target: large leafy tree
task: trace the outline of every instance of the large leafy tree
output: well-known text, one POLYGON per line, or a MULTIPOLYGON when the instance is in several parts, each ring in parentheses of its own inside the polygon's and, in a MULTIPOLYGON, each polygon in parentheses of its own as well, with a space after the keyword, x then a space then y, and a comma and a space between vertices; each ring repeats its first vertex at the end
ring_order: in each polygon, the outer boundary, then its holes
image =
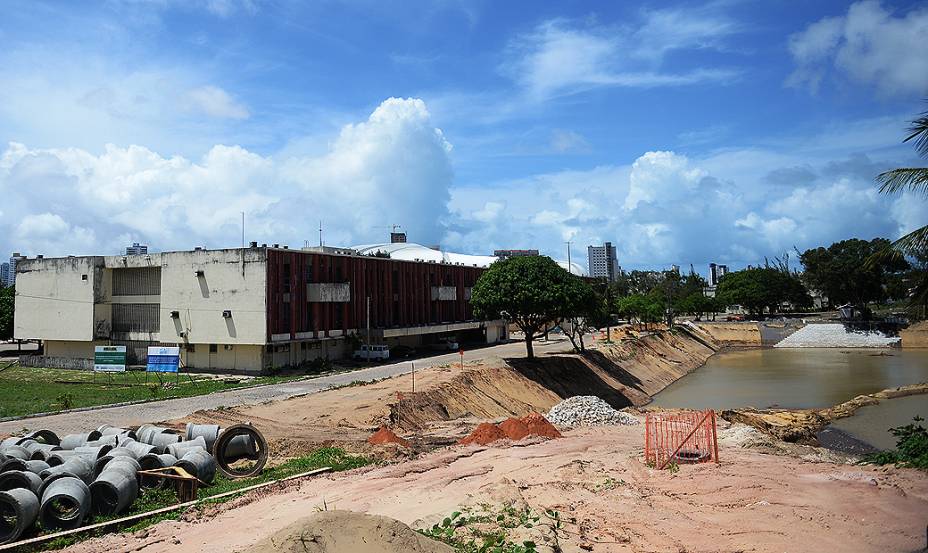
POLYGON ((664 311, 663 302, 653 295, 637 294, 633 294, 617 300, 616 304, 616 308, 619 315, 630 320, 636 320, 647 327, 648 324, 659 322, 661 319, 664 311))
POLYGON ((551 259, 543 256, 511 257, 495 262, 482 274, 473 287, 471 301, 475 314, 482 318, 503 318, 517 325, 524 334, 528 359, 533 357, 533 340, 545 324, 576 315, 581 306, 587 301, 586 295, 589 288, 580 278, 567 272, 551 259))
POLYGON ((888 240, 881 238, 871 240, 849 239, 834 243, 827 248, 821 247, 805 251, 801 254, 800 259, 805 269, 803 278, 807 285, 825 294, 832 306, 848 303, 861 307, 870 302, 883 300, 886 296, 885 286, 890 275, 908 269, 909 265, 903 258, 896 256, 875 256, 880 252, 888 249, 891 245, 888 240))
POLYGON ((14 308, 15 302, 15 291, 13 287, 4 287, 0 284, 0 340, 7 340, 13 337, 13 332, 14 308))
POLYGON ((782 303, 787 302, 796 307, 805 307, 811 304, 811 299, 803 285, 794 274, 770 267, 752 268, 727 274, 720 279, 716 292, 719 302, 725 305, 741 305, 753 314, 761 314, 766 310, 772 313, 777 312, 782 303))

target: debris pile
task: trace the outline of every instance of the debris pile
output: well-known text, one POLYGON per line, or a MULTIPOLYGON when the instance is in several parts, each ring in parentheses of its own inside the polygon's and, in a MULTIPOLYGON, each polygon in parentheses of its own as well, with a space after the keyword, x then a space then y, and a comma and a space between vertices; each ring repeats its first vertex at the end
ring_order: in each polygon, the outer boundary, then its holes
POLYGON ((624 425, 635 425, 640 424, 640 420, 629 414, 615 409, 599 397, 593 396, 575 396, 564 400, 552 407, 547 416, 548 420, 555 424, 568 427, 585 426, 624 425))
MULTIPOLYGON (((117 515, 127 512, 145 488, 169 486, 171 480, 138 474, 140 470, 178 467, 208 486, 214 479, 219 459, 219 468, 239 460, 248 460, 250 465, 264 464, 266 447, 259 452, 250 435, 228 435, 232 440, 225 447, 220 426, 188 424, 184 435, 171 429, 147 424, 134 430, 104 425, 90 432, 59 437, 52 430, 40 430, 21 436, 10 437, 0 443, 0 545, 13 542, 35 529, 36 520, 45 531, 74 529, 83 526, 95 515, 117 515)), ((265 442, 257 431, 253 430, 263 446, 265 442)))
POLYGON ((537 413, 531 413, 521 418, 509 418, 498 425, 487 422, 479 424, 471 434, 459 441, 459 444, 465 445, 470 444, 487 445, 496 441, 506 439, 517 441, 529 437, 560 438, 561 434, 545 417, 537 413))
POLYGON ((397 435, 391 430, 387 426, 383 425, 380 429, 369 437, 367 441, 371 444, 376 445, 380 445, 390 443, 394 443, 406 448, 410 447, 410 442, 397 435))

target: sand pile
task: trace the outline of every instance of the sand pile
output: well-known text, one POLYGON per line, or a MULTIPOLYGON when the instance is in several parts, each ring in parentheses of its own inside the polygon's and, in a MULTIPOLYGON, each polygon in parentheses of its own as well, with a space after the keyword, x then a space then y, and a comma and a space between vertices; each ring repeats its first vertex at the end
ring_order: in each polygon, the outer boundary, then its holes
POLYGON ((290 525, 269 537, 244 550, 249 553, 454 553, 451 547, 421 535, 402 522, 387 517, 338 510, 321 512, 290 525))
POLYGON ((504 439, 516 441, 529 437, 560 438, 562 434, 544 417, 537 413, 531 413, 521 418, 510 418, 497 425, 490 423, 482 423, 469 435, 463 439, 459 443, 464 445, 471 444, 486 445, 504 439))
POLYGON ((411 443, 395 434, 395 433, 385 426, 381 426, 379 430, 370 436, 367 441, 374 445, 378 445, 390 443, 393 443, 409 448, 411 443))

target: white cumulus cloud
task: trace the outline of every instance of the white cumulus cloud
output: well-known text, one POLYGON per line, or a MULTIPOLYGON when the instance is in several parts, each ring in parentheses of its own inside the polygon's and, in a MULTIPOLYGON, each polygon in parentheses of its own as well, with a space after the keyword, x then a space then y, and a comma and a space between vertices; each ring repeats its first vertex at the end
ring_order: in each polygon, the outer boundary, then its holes
POLYGON ((241 211, 246 211, 246 234, 252 240, 300 245, 304 239, 316 238, 319 221, 323 221, 327 243, 349 244, 384 237, 387 225, 400 222, 414 238, 428 243, 440 241, 452 177, 449 153, 451 146, 433 123, 422 100, 390 98, 377 107, 366 121, 345 126, 323 155, 279 157, 259 155, 237 146, 215 145, 199 160, 165 156, 142 146, 109 146, 99 155, 78 148, 38 149, 13 142, 0 156, 0 193, 5 199, 4 212, 17 214, 0 218, 0 249, 50 255, 117 253, 129 240, 145 242, 158 250, 239 245, 241 211))
POLYGON ((828 75, 836 73, 859 82, 871 84, 885 94, 928 94, 928 56, 925 52, 925 46, 928 42, 928 8, 915 9, 898 15, 887 10, 878 1, 868 0, 852 4, 845 15, 824 18, 789 38, 789 48, 797 67, 787 80, 787 85, 801 87, 806 86, 815 92, 828 75))
POLYGON ((224 90, 218 87, 207 85, 190 90, 187 95, 192 108, 202 112, 212 117, 220 118, 245 119, 250 115, 246 106, 235 99, 224 90))

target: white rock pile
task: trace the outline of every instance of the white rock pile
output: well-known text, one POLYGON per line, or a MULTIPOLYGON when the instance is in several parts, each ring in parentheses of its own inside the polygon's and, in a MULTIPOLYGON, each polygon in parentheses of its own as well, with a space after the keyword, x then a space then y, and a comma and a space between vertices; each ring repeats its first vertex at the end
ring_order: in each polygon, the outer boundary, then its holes
POLYGON ((878 331, 848 331, 842 323, 829 323, 827 324, 810 324, 792 334, 775 345, 776 348, 870 348, 889 347, 895 345, 900 341, 900 337, 889 337, 878 331))
POLYGON ((616 410, 598 396, 575 396, 564 400, 556 405, 549 411, 547 418, 550 422, 559 425, 572 427, 579 426, 628 425, 635 425, 641 423, 637 418, 627 413, 616 410))

